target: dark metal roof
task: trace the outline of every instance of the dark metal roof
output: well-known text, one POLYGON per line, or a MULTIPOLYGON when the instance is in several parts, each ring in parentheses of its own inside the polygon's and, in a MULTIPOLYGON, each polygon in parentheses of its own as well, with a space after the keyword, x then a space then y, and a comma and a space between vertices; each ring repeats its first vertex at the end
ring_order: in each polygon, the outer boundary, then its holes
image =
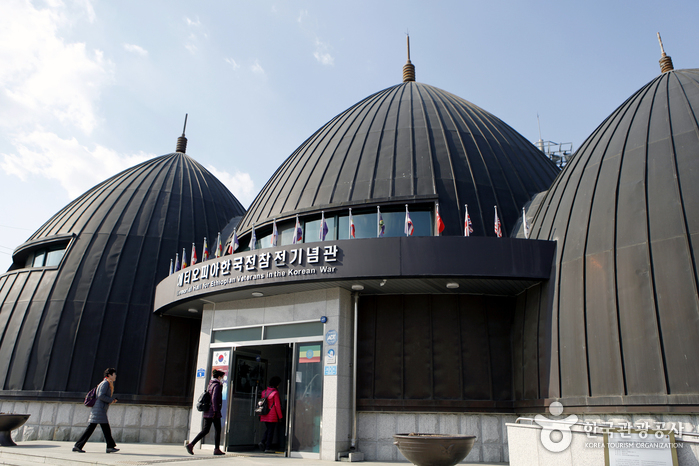
POLYGON ((242 233, 278 218, 328 209, 396 202, 425 200, 439 202, 440 214, 446 225, 443 235, 463 235, 463 208, 467 204, 476 235, 494 236, 494 206, 497 205, 504 230, 508 234, 521 214, 521 208, 533 195, 548 188, 558 172, 557 167, 527 140, 498 118, 461 98, 432 86, 415 82, 406 82, 371 95, 334 118, 303 143, 280 167, 257 196, 240 225, 242 233))
POLYGON ((99 380, 105 367, 116 367, 119 373, 118 390, 122 399, 179 404, 191 397, 191 374, 199 332, 199 321, 156 317, 152 312, 156 284, 168 275, 170 260, 185 246, 189 255, 193 241, 201 258, 202 239, 207 235, 211 250, 218 232, 222 231, 232 217, 244 215, 244 209, 227 188, 202 166, 185 154, 173 153, 150 160, 120 173, 94 187, 57 213, 14 253, 15 265, 0 278, 0 396, 20 391, 35 391, 45 398, 80 396, 99 380), (51 267, 24 268, 24 258, 38 247, 45 247, 53 242, 70 242, 60 265, 51 267))
POLYGON ((539 206, 532 225, 532 238, 558 240, 552 298, 551 333, 539 341, 551 347, 550 391, 542 397, 628 396, 643 395, 653 399, 666 395, 699 394, 699 308, 697 270, 699 240, 699 69, 666 71, 634 94, 605 120, 584 143, 557 179, 539 206))

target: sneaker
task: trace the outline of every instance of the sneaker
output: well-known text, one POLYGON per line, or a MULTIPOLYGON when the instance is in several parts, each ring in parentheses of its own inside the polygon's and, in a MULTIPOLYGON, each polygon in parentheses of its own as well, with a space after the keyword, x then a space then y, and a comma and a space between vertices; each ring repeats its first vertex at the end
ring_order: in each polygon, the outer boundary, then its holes
POLYGON ((215 449, 213 453, 215 455, 225 455, 225 453, 219 449, 215 449))
POLYGON ((187 443, 186 445, 185 443, 185 447, 187 451, 190 455, 194 455, 193 450, 193 446, 191 444, 187 443))
POLYGON ((120 450, 116 448, 107 448, 106 451, 106 453, 112 453, 117 452, 120 450))
POLYGON ((80 448, 76 446, 75 445, 72 449, 73 452, 77 452, 84 453, 86 452, 80 448))

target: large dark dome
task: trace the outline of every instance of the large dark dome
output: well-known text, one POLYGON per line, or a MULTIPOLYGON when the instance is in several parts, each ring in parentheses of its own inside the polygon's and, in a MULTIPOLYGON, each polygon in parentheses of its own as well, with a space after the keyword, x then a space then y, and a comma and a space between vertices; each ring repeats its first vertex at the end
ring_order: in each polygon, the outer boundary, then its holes
MULTIPOLYGON (((596 397, 603 404, 699 404, 699 309, 697 271, 699 238, 699 69, 666 71, 633 95, 607 118, 584 143, 557 179, 539 206, 532 227, 532 238, 556 240, 558 244, 555 274, 551 283, 552 314, 546 327, 554 338, 540 342, 549 348, 551 361, 551 391, 541 396, 596 397), (630 396, 627 402, 603 396, 630 396)), ((536 374, 532 371, 530 384, 536 386, 536 374)), ((542 293, 541 306, 548 303, 542 293)))
POLYGON ((334 118, 303 143, 282 165, 270 179, 250 207, 240 226, 242 232, 282 217, 328 209, 396 202, 439 202, 441 215, 446 225, 445 235, 463 235, 463 204, 468 204, 476 235, 493 236, 493 206, 497 205, 505 232, 510 232, 520 215, 522 206, 535 194, 548 188, 559 171, 554 164, 522 136, 495 116, 464 100, 440 89, 416 82, 406 82, 371 95, 334 118))
POLYGON ((200 249, 204 236, 211 242, 232 217, 244 215, 244 209, 227 188, 202 166, 183 153, 171 153, 151 160, 124 171, 96 186, 69 204, 50 219, 24 244, 15 251, 11 269, 0 277, 0 330, 0 395, 41 396, 45 399, 84 396, 84 392, 100 378, 105 367, 118 367, 120 399, 174 404, 183 403, 192 395, 192 374, 200 320, 156 317, 152 312, 156 284, 168 275, 170 260, 185 247, 190 251, 194 241, 200 249))

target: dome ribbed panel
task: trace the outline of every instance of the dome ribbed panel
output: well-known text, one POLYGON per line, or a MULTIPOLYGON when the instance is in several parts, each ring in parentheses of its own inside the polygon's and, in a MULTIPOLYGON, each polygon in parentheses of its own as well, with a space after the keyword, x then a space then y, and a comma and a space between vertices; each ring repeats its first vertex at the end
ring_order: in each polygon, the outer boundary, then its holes
POLYGON ((12 338, 6 331, 0 343, 0 353, 9 356, 0 360, 0 387, 5 390, 29 390, 70 394, 84 391, 101 378, 100 374, 107 367, 116 367, 119 373, 118 390, 123 398, 159 403, 184 403, 191 394, 191 375, 194 355, 188 353, 198 339, 199 320, 153 317, 152 308, 156 284, 167 276, 171 260, 186 247, 188 259, 194 242, 201 261, 203 238, 207 236, 210 250, 214 248, 217 233, 234 217, 244 215, 245 210, 225 186, 203 167, 185 154, 174 153, 150 160, 116 175, 91 189, 53 216, 31 237, 30 241, 70 234, 76 235, 58 270, 25 269, 6 274, 5 290, 11 277, 16 277, 2 301, 3 309, 10 309, 18 299, 12 292, 25 279, 28 285, 21 290, 29 297, 28 309, 8 311, 6 329, 18 327, 12 338))
POLYGON ((673 71, 660 75, 633 95, 602 123, 580 148, 552 186, 538 209, 532 225, 533 238, 558 240, 553 299, 553 324, 558 330, 560 397, 581 396, 699 394, 699 310, 696 249, 699 245, 699 69, 673 71))
POLYGON ((463 207, 468 204, 476 235, 493 236, 494 205, 497 205, 505 232, 509 232, 521 215, 521 208, 535 193, 546 190, 558 172, 554 164, 519 134, 500 120, 467 101, 432 86, 414 82, 407 82, 384 90, 370 96, 334 118, 303 143, 280 167, 253 202, 238 230, 243 234, 256 225, 268 223, 277 218, 316 212, 325 209, 380 204, 391 200, 434 199, 440 203, 440 213, 446 225, 445 235, 463 235, 463 207))

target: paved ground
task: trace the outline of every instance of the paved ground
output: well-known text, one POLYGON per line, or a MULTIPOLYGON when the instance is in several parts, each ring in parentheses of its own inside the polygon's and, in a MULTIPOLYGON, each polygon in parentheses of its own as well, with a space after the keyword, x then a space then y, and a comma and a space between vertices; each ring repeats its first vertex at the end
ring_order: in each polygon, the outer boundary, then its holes
MULTIPOLYGON (((213 456, 211 450, 195 449, 195 456, 189 456, 182 445, 138 444, 119 444, 120 452, 106 455, 104 443, 89 442, 84 448, 85 454, 72 452, 73 442, 40 441, 20 442, 16 447, 0 447, 0 464, 12 466, 27 466, 39 464, 82 466, 95 465, 111 465, 115 466, 138 465, 172 465, 186 462, 192 466, 216 465, 221 466, 229 464, 241 466, 296 466, 313 465, 320 466, 333 464, 332 462, 297 458, 286 458, 281 454, 264 454, 259 452, 243 453, 229 453, 224 456, 213 456)), ((410 464, 406 462, 400 463, 363 462, 354 464, 369 466, 410 464)), ((464 463, 485 466, 505 465, 508 463, 464 463)))

